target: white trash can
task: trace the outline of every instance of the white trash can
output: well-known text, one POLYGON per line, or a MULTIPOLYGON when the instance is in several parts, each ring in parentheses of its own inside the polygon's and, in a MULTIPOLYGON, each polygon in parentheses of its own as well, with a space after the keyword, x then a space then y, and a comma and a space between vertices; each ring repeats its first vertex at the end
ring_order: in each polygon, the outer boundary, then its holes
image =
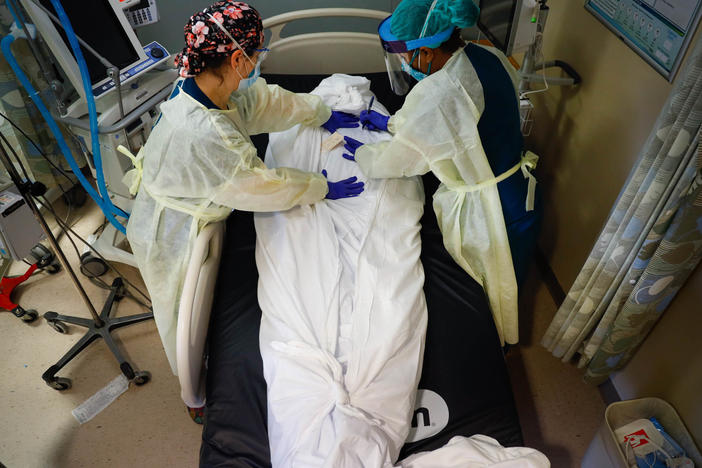
POLYGON ((685 451, 688 457, 693 460, 696 468, 702 468, 702 457, 692 438, 678 414, 670 404, 659 398, 644 398, 618 402, 609 405, 605 412, 605 421, 594 437, 581 463, 581 468, 630 468, 625 455, 615 436, 615 430, 638 419, 657 418, 666 431, 685 451))

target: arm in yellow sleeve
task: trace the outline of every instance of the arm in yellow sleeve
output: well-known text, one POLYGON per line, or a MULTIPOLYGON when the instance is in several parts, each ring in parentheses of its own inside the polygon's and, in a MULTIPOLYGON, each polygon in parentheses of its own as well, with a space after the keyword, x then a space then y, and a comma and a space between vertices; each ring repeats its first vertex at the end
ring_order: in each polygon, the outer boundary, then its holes
POLYGON ((282 211, 287 210, 295 206, 312 204, 321 201, 327 195, 328 187, 326 178, 321 174, 306 172, 291 168, 267 168, 263 162, 256 156, 256 149, 248 144, 247 154, 242 157, 242 163, 232 176, 219 187, 217 195, 213 199, 214 203, 242 211, 263 212, 282 211))
POLYGON ((423 155, 421 148, 416 144, 403 136, 403 130, 409 127, 408 123, 411 119, 407 104, 412 96, 408 96, 405 106, 388 120, 388 130, 393 136, 392 140, 379 143, 361 146, 356 152, 355 158, 361 169, 366 176, 372 178, 391 178, 408 177, 428 173, 430 168, 423 155))
POLYGON ((237 107, 248 132, 251 135, 263 133, 278 132, 286 130, 298 124, 309 126, 320 126, 331 117, 331 109, 322 100, 319 96, 301 93, 299 94, 288 91, 276 85, 268 85, 264 79, 259 78, 251 88, 243 92, 234 92, 230 98, 230 106, 237 107))
POLYGON ((390 178, 409 177, 428 173, 430 168, 420 151, 410 143, 402 140, 401 136, 395 135, 392 140, 368 145, 361 146, 356 152, 355 159, 366 176, 370 178, 390 178))

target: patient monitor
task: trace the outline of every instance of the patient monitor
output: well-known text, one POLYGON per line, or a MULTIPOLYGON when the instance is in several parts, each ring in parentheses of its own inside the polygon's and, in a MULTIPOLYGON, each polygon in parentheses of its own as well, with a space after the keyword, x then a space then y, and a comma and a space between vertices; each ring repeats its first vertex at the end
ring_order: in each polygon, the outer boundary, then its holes
MULTIPOLYGON (((137 89, 132 83, 140 86, 155 80, 151 77, 144 78, 169 58, 168 52, 159 43, 155 42, 142 46, 130 24, 125 9, 140 2, 136 0, 95 0, 88 2, 81 0, 62 0, 62 5, 78 37, 84 41, 119 70, 119 85, 130 85, 124 92, 125 104, 129 105, 130 94, 140 95, 144 92, 132 92, 137 89)), ((51 16, 57 16, 50 0, 20 0, 49 49, 73 88, 82 99, 75 100, 67 111, 67 116, 80 117, 87 113, 84 100, 85 94, 78 66, 62 27, 53 22, 51 16)), ((83 46, 82 50, 89 70, 93 95, 97 99, 98 109, 101 113, 117 103, 116 84, 105 65, 90 51, 83 46)))

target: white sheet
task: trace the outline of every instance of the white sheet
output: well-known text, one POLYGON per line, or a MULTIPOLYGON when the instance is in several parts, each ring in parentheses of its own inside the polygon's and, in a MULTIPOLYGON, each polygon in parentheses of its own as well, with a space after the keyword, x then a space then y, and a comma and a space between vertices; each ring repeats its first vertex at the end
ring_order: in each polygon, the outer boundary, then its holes
MULTIPOLYGON (((331 181, 356 175, 366 183, 366 191, 358 198, 324 202, 279 213, 256 213, 257 246, 256 257, 260 276, 258 296, 263 313, 260 334, 260 344, 268 390, 268 427, 273 467, 392 467, 409 431, 415 393, 420 375, 426 325, 426 305, 423 293, 424 274, 420 261, 419 221, 423 212, 424 195, 420 179, 366 180, 355 163, 343 159, 343 145, 328 153, 321 151, 322 140, 330 135, 322 129, 297 127, 271 136, 265 163, 270 167, 284 166, 319 172, 325 168, 331 181)), ((336 74, 322 82, 315 92, 336 110, 359 113, 371 99, 368 80, 336 74)), ((388 139, 389 135, 359 129, 340 129, 340 133, 367 143, 388 139)), ((432 462, 432 454, 422 454, 406 467, 444 466, 432 462)), ((450 460, 460 448, 449 447, 436 458, 450 460)), ((387 112, 377 100, 374 109, 387 112)), ((549 465, 504 465, 509 466, 545 466, 549 465)))
POLYGON ((424 452, 413 455, 402 461, 399 465, 403 468, 482 468, 486 467, 503 468, 548 468, 551 464, 543 454, 533 449, 521 447, 504 448, 495 439, 482 435, 477 435, 469 438, 461 437, 454 437, 443 447, 432 452, 424 452))

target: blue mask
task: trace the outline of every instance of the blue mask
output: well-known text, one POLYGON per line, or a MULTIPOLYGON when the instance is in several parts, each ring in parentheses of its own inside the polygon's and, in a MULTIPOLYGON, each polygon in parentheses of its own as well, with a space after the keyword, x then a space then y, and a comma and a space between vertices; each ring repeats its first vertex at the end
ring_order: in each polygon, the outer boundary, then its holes
MULTIPOLYGON (((401 66, 403 71, 411 76, 418 81, 420 81, 425 78, 428 77, 431 70, 431 61, 428 65, 428 69, 427 73, 425 73, 415 69, 402 58, 402 62, 401 66)), ((419 49, 412 55, 412 64, 419 53, 419 49)), ((421 65, 421 57, 420 59, 420 67, 421 65)))
MULTIPOLYGON (((418 81, 420 81, 425 78, 429 76, 429 75, 417 70, 412 67, 403 59, 401 66, 403 71, 411 76, 418 81)), ((431 63, 428 65, 431 66, 431 63)))
POLYGON ((261 64, 267 55, 268 49, 257 49, 259 53, 258 59, 254 69, 250 73, 247 78, 241 79, 237 88, 236 91, 243 91, 250 88, 256 81, 260 75, 260 70, 261 64))

